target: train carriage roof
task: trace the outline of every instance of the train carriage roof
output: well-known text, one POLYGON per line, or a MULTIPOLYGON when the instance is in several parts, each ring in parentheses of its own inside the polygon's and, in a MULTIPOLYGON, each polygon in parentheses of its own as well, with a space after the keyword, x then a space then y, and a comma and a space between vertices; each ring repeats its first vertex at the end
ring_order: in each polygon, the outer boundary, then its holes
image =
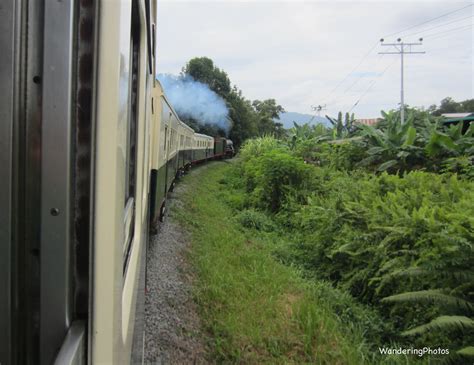
POLYGON ((194 130, 186 124, 180 120, 179 119, 180 125, 186 132, 187 132, 191 134, 194 134, 194 130))
POLYGON ((198 133, 195 133, 194 136, 200 138, 210 140, 214 140, 214 138, 210 136, 198 133))

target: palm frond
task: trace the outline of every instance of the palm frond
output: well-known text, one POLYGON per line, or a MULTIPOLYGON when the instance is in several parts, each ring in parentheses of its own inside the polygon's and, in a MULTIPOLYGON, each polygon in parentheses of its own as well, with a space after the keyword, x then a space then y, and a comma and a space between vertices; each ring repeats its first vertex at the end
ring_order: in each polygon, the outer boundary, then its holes
POLYGON ((445 306, 456 307, 465 310, 474 311, 474 305, 468 301, 451 295, 446 294, 441 290, 423 290, 421 291, 407 292, 386 297, 381 300, 384 302, 431 302, 440 305, 445 306))
POLYGON ((432 330, 440 331, 447 330, 461 330, 470 329, 474 328, 474 321, 470 318, 463 316, 439 316, 428 323, 423 325, 418 326, 409 330, 402 332, 402 336, 410 336, 425 333, 432 330))
POLYGON ((457 354, 468 357, 474 357, 474 346, 468 346, 456 351, 457 354))

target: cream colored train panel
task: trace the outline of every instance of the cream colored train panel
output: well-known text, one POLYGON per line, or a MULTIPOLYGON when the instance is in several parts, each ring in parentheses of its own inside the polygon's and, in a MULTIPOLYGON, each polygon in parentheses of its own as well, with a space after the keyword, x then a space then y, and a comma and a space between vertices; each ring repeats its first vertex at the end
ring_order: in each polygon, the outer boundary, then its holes
POLYGON ((92 309, 90 324, 91 333, 90 350, 92 363, 130 363, 134 338, 137 299, 144 294, 138 292, 139 281, 143 263, 142 257, 146 246, 148 221, 147 210, 150 147, 151 131, 156 134, 155 125, 150 125, 151 105, 148 101, 150 89, 153 84, 153 76, 148 72, 147 27, 144 2, 124 1, 119 2, 101 2, 100 23, 98 42, 107 47, 99 47, 97 74, 97 118, 95 206, 92 282, 92 309))

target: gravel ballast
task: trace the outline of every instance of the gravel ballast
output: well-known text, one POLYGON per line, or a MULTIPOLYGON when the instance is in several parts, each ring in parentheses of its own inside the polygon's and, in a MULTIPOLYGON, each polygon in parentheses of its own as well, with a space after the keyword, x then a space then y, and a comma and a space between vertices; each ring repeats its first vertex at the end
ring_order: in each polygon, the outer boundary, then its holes
MULTIPOLYGON (((197 307, 192 298, 192 272, 186 258, 186 253, 189 248, 190 240, 177 221, 167 213, 165 221, 158 226, 158 233, 150 238, 150 244, 147 257, 147 292, 145 302, 145 364, 207 364, 205 339, 200 327, 200 322, 197 307)), ((178 209, 182 203, 179 199, 180 194, 186 189, 186 183, 179 182, 173 192, 169 194, 167 201, 167 210, 178 209)), ((192 175, 197 175, 208 166, 204 166, 191 172, 192 175)))

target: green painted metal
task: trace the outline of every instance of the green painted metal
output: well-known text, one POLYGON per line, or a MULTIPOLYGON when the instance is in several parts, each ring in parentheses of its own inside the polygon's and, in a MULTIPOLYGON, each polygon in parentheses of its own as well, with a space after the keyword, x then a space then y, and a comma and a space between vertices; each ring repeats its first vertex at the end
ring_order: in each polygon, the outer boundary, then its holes
POLYGON ((466 117, 456 118, 452 118, 444 120, 443 119, 443 123, 454 123, 462 121, 474 121, 474 116, 470 116, 466 117))
POLYGON ((215 138, 214 153, 216 155, 223 155, 225 152, 225 143, 226 139, 221 137, 217 137, 219 138, 215 138))

